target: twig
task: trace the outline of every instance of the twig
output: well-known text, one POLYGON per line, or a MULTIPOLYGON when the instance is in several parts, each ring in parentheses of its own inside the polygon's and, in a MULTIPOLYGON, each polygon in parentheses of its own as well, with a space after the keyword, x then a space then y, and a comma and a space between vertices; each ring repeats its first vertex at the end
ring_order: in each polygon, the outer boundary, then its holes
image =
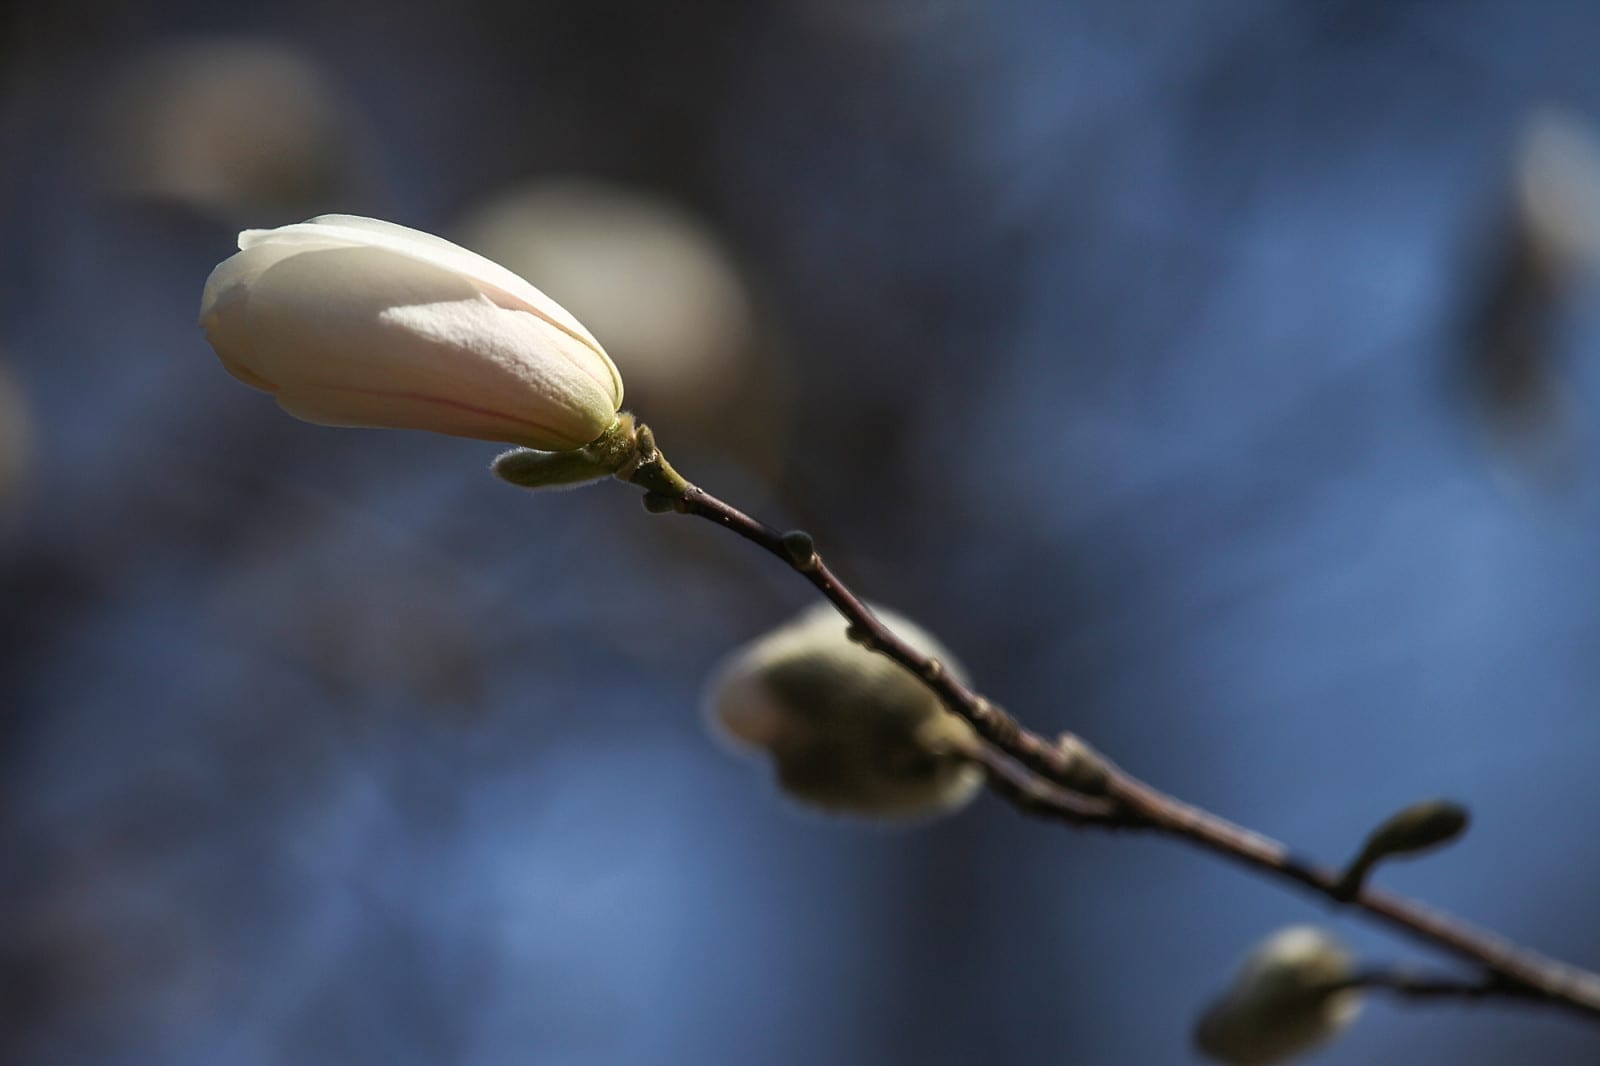
POLYGON ((1472 1001, 1499 996, 1525 997, 1536 995, 1522 987, 1510 985, 1493 977, 1467 980, 1447 975, 1429 974, 1397 968, 1373 968, 1358 972, 1339 984, 1341 988, 1383 991, 1406 999, 1472 1001))
POLYGON ((1025 813, 1074 825, 1113 828, 1127 825, 1112 800, 1101 797, 1085 796, 1048 781, 1029 771, 989 743, 975 739, 970 744, 961 746, 958 753, 983 768, 991 789, 1025 813))
POLYGON ((853 640, 896 661, 927 684, 951 710, 969 722, 994 753, 978 747, 972 754, 984 767, 995 790, 1025 812, 1081 825, 1146 829, 1179 838, 1234 861, 1297 884, 1336 904, 1351 906, 1415 939, 1480 967, 1490 978, 1475 985, 1368 975, 1371 983, 1410 995, 1499 996, 1548 1003, 1600 1020, 1600 975, 1553 960, 1395 894, 1365 887, 1353 898, 1341 900, 1338 874, 1295 858, 1284 845, 1168 795, 1119 769, 1070 735, 1052 742, 1025 729, 1012 717, 893 633, 830 569, 805 535, 783 534, 675 475, 644 437, 643 476, 619 473, 653 492, 646 503, 707 519, 743 537, 787 563, 814 585, 847 619, 853 640))

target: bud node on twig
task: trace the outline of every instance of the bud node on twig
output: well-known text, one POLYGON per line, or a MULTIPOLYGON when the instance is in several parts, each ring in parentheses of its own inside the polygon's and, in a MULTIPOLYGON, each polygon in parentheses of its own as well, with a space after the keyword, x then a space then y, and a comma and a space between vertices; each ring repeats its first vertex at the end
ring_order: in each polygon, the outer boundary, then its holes
POLYGON ((1060 777, 1061 783, 1074 790, 1088 795, 1101 796, 1108 794, 1111 774, 1110 765, 1101 755, 1075 734, 1063 733, 1056 740, 1056 749, 1060 754, 1063 765, 1060 777))
MULTIPOLYGON (((618 479, 639 486, 648 492, 675 500, 682 500, 692 487, 671 465, 657 447, 652 433, 648 426, 638 422, 625 411, 620 417, 625 430, 625 445, 629 450, 628 458, 616 468, 614 476, 618 479)), ((674 510, 684 511, 681 506, 674 510)))
POLYGON ((784 533, 781 538, 781 543, 788 558, 795 568, 802 571, 816 570, 818 563, 818 559, 813 538, 805 531, 796 529, 784 533))
POLYGON ((856 624, 852 624, 846 627, 845 635, 847 639, 853 643, 869 650, 877 650, 877 638, 868 628, 856 624))

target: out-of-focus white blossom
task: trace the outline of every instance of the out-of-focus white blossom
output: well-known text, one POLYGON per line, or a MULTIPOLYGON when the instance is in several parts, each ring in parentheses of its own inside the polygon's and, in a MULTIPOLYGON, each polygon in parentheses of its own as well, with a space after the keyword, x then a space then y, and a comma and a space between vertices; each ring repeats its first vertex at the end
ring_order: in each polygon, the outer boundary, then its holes
POLYGON ((419 429, 556 451, 580 448, 614 426, 623 395, 621 377, 600 344, 573 316, 512 271, 438 237, 379 220, 328 214, 300 224, 239 234, 239 252, 215 268, 206 284, 199 321, 228 372, 251 386, 270 392, 288 413, 321 424, 419 429))
POLYGON ((1231 987, 1201 1018, 1195 1032, 1196 1047, 1209 1057, 1230 1066, 1264 1066, 1289 1060, 1335 1037, 1353 1021, 1361 1008, 1361 993, 1340 985, 1354 973, 1351 955, 1330 935, 1312 925, 1283 928, 1260 944, 1245 960, 1231 987))
POLYGON ((1530 117, 1522 132, 1515 159, 1514 193, 1518 219, 1540 266, 1554 276, 1552 280, 1592 265, 1600 253, 1600 144, 1590 124, 1577 116, 1555 109, 1544 109, 1530 117))
POLYGON ((228 221, 301 216, 347 193, 354 181, 356 125, 335 88, 306 55, 278 43, 247 37, 196 37, 170 40, 143 52, 107 82, 97 141, 97 167, 102 184, 114 195, 178 204, 228 221))
MULTIPOLYGON (((780 787, 795 800, 825 809, 883 818, 918 818, 956 810, 971 800, 982 783, 981 771, 953 751, 972 736, 968 725, 944 708, 935 695, 897 664, 848 640, 844 620, 823 603, 734 653, 717 672, 709 687, 708 714, 716 730, 738 746, 763 751, 773 759, 780 787)), ((879 609, 878 616, 918 650, 940 659, 955 674, 959 669, 932 636, 900 616, 879 609)))
POLYGON ((647 192, 594 180, 548 179, 507 190, 469 213, 459 228, 462 241, 539 284, 606 339, 608 348, 628 369, 630 391, 658 428, 670 429, 672 439, 725 427, 730 407, 745 407, 757 399, 751 358, 753 311, 745 285, 730 256, 705 223, 683 209, 647 192))

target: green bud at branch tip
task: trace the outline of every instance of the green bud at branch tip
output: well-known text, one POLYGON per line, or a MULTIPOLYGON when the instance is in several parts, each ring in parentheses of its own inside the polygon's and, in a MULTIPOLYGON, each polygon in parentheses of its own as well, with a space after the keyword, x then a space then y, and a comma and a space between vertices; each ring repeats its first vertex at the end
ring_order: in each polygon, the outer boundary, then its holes
POLYGON ((1349 865, 1335 889, 1335 895, 1346 902, 1356 896, 1370 871, 1378 864, 1391 858, 1417 855, 1445 845, 1461 836, 1470 824, 1470 814, 1464 806, 1447 800, 1429 800, 1413 804, 1396 813, 1372 831, 1359 854, 1349 865))

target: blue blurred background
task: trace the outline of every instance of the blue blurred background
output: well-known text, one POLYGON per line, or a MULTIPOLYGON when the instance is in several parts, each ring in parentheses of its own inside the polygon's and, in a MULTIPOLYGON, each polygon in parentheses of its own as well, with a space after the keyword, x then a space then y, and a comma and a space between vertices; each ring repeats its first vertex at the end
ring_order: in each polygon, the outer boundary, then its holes
MULTIPOLYGON (((680 470, 776 523, 809 527, 848 579, 938 633, 988 692, 1040 730, 1073 729, 1152 781, 1337 863, 1394 807, 1439 793, 1471 804, 1476 825, 1456 849, 1382 873, 1385 882, 1577 962, 1599 966, 1600 677, 1600 315, 1588 262, 1600 184, 1590 125, 1600 113, 1600 7, 1586 3, 1098 3, 864 0, 241 4, 60 0, 0 12, 0 1041, 8 1061, 36 1064, 1188 1063, 1190 1024, 1248 946, 1283 923, 1326 920, 1372 961, 1423 957, 1274 885, 1168 843, 1073 833, 1023 819, 992 798, 932 826, 894 831, 795 811, 755 764, 730 759, 702 730, 700 686, 721 655, 810 602, 803 584, 709 524, 649 517, 620 485, 528 496, 487 475, 492 446, 416 434, 334 430, 298 423, 225 375, 194 326, 202 282, 239 230, 339 209, 454 236, 524 272, 592 326, 680 470)), ((1377 1004, 1318 1062, 1593 1063, 1597 1032, 1554 1013, 1377 1004)))

